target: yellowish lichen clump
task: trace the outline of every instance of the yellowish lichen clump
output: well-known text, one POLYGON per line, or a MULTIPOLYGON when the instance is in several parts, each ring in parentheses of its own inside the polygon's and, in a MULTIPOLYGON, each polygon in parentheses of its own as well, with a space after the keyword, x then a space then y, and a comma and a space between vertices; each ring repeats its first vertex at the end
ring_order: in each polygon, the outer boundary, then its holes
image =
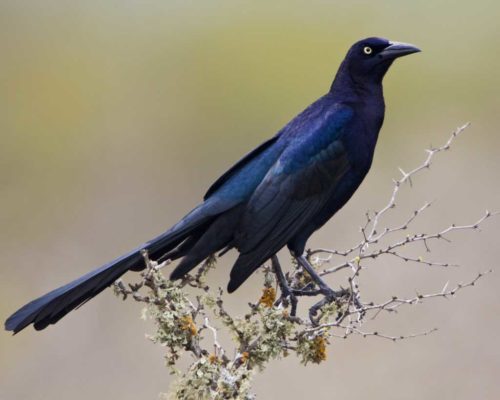
POLYGON ((327 357, 326 350, 326 346, 327 342, 325 338, 322 336, 318 336, 313 339, 312 346, 312 356, 311 361, 318 364, 323 361, 325 361, 327 357))
POLYGON ((326 360, 327 356, 326 348, 328 343, 327 337, 326 333, 316 333, 312 335, 303 335, 299 338, 296 349, 297 355, 301 358, 301 362, 305 365, 310 362, 318 364, 326 360))
POLYGON ((259 304, 261 304, 269 308, 273 307, 274 303, 276 299, 276 290, 272 287, 268 287, 263 289, 263 292, 261 297, 259 301, 259 304))
POLYGON ((197 328, 191 316, 192 315, 186 315, 180 318, 180 326, 182 330, 187 331, 193 336, 196 336, 198 332, 197 328))

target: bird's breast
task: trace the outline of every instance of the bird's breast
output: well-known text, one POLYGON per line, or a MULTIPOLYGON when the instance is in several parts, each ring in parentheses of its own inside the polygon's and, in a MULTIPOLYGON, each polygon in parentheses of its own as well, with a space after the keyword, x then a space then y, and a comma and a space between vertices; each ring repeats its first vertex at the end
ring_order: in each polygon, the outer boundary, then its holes
POLYGON ((371 166, 378 136, 384 120, 385 108, 383 97, 360 104, 356 108, 355 116, 352 121, 348 134, 344 136, 344 144, 349 155, 352 168, 357 175, 364 177, 369 170, 371 166))

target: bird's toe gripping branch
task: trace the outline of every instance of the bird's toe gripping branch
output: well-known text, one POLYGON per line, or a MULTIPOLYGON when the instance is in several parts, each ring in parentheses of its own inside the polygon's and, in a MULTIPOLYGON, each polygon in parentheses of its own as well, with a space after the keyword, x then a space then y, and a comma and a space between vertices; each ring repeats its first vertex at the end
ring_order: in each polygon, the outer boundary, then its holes
POLYGON ((281 292, 280 298, 276 301, 276 305, 290 303, 291 307, 291 317, 296 315, 298 301, 297 297, 302 296, 309 296, 324 295, 323 299, 312 306, 309 311, 309 317, 313 325, 318 325, 317 313, 324 306, 332 303, 342 298, 351 296, 351 292, 347 289, 343 288, 336 292, 328 286, 315 270, 304 256, 296 257, 298 264, 305 269, 310 276, 312 281, 306 288, 300 289, 291 288, 284 274, 276 254, 271 259, 272 264, 281 292), (315 284, 319 289, 313 289, 315 284))
POLYGON ((309 316, 311 323, 315 326, 319 325, 319 317, 317 317, 318 311, 323 307, 334 302, 343 298, 347 298, 351 296, 351 291, 342 287, 339 291, 335 291, 329 288, 326 292, 321 292, 324 296, 324 298, 312 306, 309 310, 309 316))
POLYGON ((280 298, 276 301, 275 305, 284 304, 286 305, 286 302, 289 301, 291 306, 291 311, 290 315, 295 317, 296 313, 298 300, 294 291, 289 285, 276 255, 273 255, 271 259, 273 269, 280 287, 281 294, 280 298))

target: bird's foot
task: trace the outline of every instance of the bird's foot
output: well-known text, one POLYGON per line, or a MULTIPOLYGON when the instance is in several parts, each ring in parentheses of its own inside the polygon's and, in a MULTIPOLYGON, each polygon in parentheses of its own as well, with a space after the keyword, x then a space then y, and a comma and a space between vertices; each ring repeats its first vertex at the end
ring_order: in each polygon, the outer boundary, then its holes
POLYGON ((290 304, 291 308, 290 314, 292 317, 296 317, 297 305, 298 301, 296 297, 301 295, 295 290, 290 287, 286 278, 283 272, 278 259, 275 254, 271 259, 273 269, 276 275, 277 281, 280 288, 281 294, 280 298, 275 302, 275 306, 282 304, 286 307, 290 304))
POLYGON ((291 306, 290 316, 295 317, 296 315, 298 300, 295 291, 288 286, 281 286, 280 284, 281 295, 279 299, 275 302, 275 306, 283 305, 284 307, 291 306))
POLYGON ((317 317, 318 312, 326 305, 336 302, 342 298, 346 297, 351 295, 351 292, 347 289, 342 288, 337 291, 332 290, 331 288, 327 288, 323 287, 318 291, 325 296, 323 299, 312 306, 309 310, 309 316, 311 323, 315 326, 319 325, 319 323, 321 316, 317 317))
POLYGON ((280 287, 281 291, 281 295, 279 299, 275 302, 275 306, 282 304, 286 307, 288 306, 288 302, 291 306, 291 311, 290 315, 293 317, 296 316, 296 313, 298 301, 298 297, 303 296, 310 296, 308 297, 316 296, 322 294, 322 291, 317 289, 299 289, 291 288, 287 285, 286 287, 280 287))
POLYGON ((275 302, 275 306, 282 304, 286 307, 290 304, 291 306, 291 317, 296 316, 296 313, 298 301, 298 297, 305 296, 310 296, 308 297, 316 296, 322 294, 321 290, 308 288, 309 284, 306 288, 298 289, 292 288, 287 285, 280 285, 281 295, 279 299, 275 302))

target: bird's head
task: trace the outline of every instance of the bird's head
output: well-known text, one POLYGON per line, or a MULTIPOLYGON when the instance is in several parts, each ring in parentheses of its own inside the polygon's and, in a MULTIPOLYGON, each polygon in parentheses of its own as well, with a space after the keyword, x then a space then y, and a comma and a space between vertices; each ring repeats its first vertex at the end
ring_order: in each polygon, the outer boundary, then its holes
POLYGON ((359 83, 364 82, 371 83, 369 82, 377 83, 381 82, 385 74, 395 59, 413 53, 420 52, 420 49, 410 44, 391 41, 383 38, 371 37, 356 42, 349 50, 343 63, 343 67, 353 80, 359 83))

